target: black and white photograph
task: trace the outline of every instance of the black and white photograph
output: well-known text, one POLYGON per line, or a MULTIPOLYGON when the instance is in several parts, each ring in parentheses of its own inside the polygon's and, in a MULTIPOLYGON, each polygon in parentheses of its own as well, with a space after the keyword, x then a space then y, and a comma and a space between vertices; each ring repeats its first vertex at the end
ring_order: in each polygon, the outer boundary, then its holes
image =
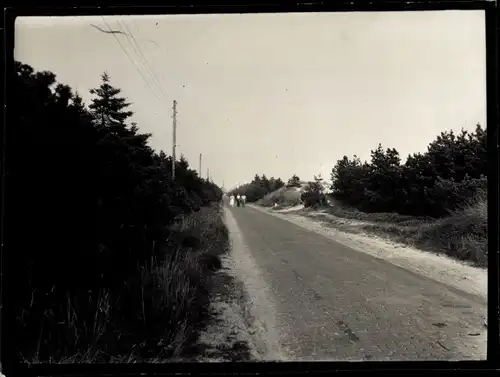
POLYGON ((16 210, 9 223, 22 231, 9 255, 10 287, 15 287, 12 309, 16 356, 22 364, 95 364, 282 361, 441 361, 487 360, 488 256, 485 10, 423 11, 57 16, 21 16, 15 20, 14 78, 11 140, 19 146, 12 158, 19 167, 9 178, 16 182, 16 210))

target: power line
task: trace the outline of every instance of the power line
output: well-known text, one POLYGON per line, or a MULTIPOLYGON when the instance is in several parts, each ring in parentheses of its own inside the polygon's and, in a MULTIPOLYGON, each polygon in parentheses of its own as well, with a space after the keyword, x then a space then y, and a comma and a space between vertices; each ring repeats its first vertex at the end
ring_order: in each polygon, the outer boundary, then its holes
MULTIPOLYGON (((158 78, 155 74, 143 52, 138 43, 133 33, 128 26, 122 16, 121 18, 121 22, 125 25, 125 30, 120 26, 123 34, 128 35, 132 38, 138 50, 144 61, 147 68, 149 68, 149 72, 156 84, 159 88, 164 97, 167 97, 164 90, 162 85, 158 78)), ((138 35, 140 35, 140 31, 136 23, 132 20, 129 22, 132 23, 138 35)), ((202 175, 200 166, 200 168, 200 178, 202 175)), ((201 114, 198 113, 198 116, 202 117, 201 114)), ((195 109, 191 109, 195 111, 195 109)), ((201 165, 201 160, 200 163, 201 165)))
MULTIPOLYGON (((156 84, 164 98, 167 97, 164 90, 162 85, 155 74, 142 50, 139 45, 133 33, 129 28, 122 16, 121 18, 121 23, 125 26, 125 31, 122 27, 119 20, 117 20, 118 27, 119 27, 124 35, 128 35, 132 38, 133 44, 129 39, 128 41, 134 51, 139 58, 140 59, 142 55, 143 65, 146 69, 146 70, 153 79, 153 82, 156 84)), ((172 146, 172 176, 175 180, 176 149, 177 145, 177 107, 176 109, 177 102, 175 99, 173 102, 173 113, 172 146)), ((138 27, 134 24, 137 31, 139 33, 138 27)))
POLYGON ((124 19, 122 18, 121 22, 123 26, 120 24, 120 20, 116 21, 118 26, 121 30, 123 34, 128 36, 131 38, 127 38, 127 41, 141 62, 142 65, 151 78, 153 83, 156 85, 159 90, 159 92, 165 99, 166 95, 164 89, 151 67, 147 59, 141 49, 134 35, 130 30, 127 25, 124 19), (124 30, 123 25, 125 28, 124 30))
MULTIPOLYGON (((145 83, 160 102, 161 100, 148 81, 144 76, 115 34, 122 34, 132 39, 134 43, 132 43, 127 37, 127 41, 139 59, 140 63, 153 80, 152 80, 159 90, 159 92, 164 98, 167 97, 161 83, 158 79, 141 49, 134 35, 123 18, 121 16, 121 21, 125 27, 125 31, 120 22, 120 20, 115 20, 120 30, 121 31, 113 31, 110 26, 106 21, 103 16, 100 16, 109 29, 109 33, 113 34, 118 43, 134 67, 140 75, 145 83), (141 56, 143 60, 141 63, 141 56)), ((176 117, 177 113, 177 108, 176 110, 177 101, 174 99, 173 112, 173 122, 172 163, 172 176, 175 180, 176 145, 177 121, 176 117)), ((138 33, 140 32, 134 22, 134 25, 138 33)))
POLYGON ((114 32, 113 34, 110 26, 104 18, 105 17, 101 16, 102 19, 104 23, 105 23, 109 30, 112 34, 122 50, 126 55, 129 60, 134 67, 142 78, 146 85, 152 92, 158 100, 158 101, 162 101, 159 97, 156 92, 154 92, 146 79, 140 70, 133 61, 132 59, 122 44, 116 36, 114 32))
MULTIPOLYGON (((155 74, 148 61, 138 43, 134 35, 130 29, 128 27, 125 21, 122 16, 121 21, 125 27, 126 30, 131 37, 139 53, 142 57, 144 61, 146 68, 149 72, 153 79, 156 85, 157 85, 164 97, 166 97, 165 91, 163 89, 163 85, 162 87, 161 83, 155 74)), ((117 20, 118 25, 120 25, 118 21, 117 20)))
MULTIPOLYGON (((150 75, 151 77, 151 73, 149 72, 147 67, 141 59, 139 53, 134 45, 131 41, 132 36, 125 32, 119 21, 120 20, 116 20, 117 25, 120 30, 119 34, 125 35, 128 38, 125 38, 129 46, 130 46, 137 57, 136 62, 138 62, 141 68, 145 70, 146 71, 145 73, 150 75)), ((153 82, 155 84, 153 80, 150 80, 149 83, 153 82)))

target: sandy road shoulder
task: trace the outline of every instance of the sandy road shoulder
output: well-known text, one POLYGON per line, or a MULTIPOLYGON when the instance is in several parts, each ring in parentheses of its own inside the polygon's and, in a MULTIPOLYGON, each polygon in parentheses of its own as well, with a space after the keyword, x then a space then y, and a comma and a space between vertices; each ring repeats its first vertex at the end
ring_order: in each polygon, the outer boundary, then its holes
POLYGON ((368 254, 387 261, 397 266, 450 286, 464 292, 475 295, 486 301, 487 297, 487 270, 469 265, 453 259, 388 241, 378 237, 359 234, 348 233, 329 227, 322 223, 294 213, 279 213, 253 205, 248 206, 254 209, 290 222, 299 226, 332 239, 354 250, 368 254))
POLYGON ((230 234, 231 251, 222 258, 224 274, 231 280, 230 292, 216 296, 211 305, 211 310, 216 313, 216 318, 201 335, 199 342, 208 348, 205 352, 205 357, 200 358, 199 361, 222 361, 227 358, 228 352, 221 352, 221 348, 235 352, 235 345, 244 345, 242 351, 249 354, 244 359, 259 361, 285 361, 286 357, 279 346, 279 334, 276 328, 276 312, 273 299, 258 267, 253 259, 251 251, 245 243, 243 236, 235 219, 230 210, 225 208, 225 221, 230 234))

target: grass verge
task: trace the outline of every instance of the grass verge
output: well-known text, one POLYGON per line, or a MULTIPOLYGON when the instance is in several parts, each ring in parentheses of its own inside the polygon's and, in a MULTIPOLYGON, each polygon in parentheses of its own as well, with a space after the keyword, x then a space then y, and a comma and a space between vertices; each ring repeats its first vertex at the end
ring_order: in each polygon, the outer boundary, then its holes
POLYGON ((124 283, 126 287, 117 293, 109 290, 103 290, 91 298, 83 294, 67 296, 65 302, 59 302, 56 307, 33 310, 37 306, 35 293, 30 304, 23 308, 17 323, 25 332, 36 334, 35 341, 21 344, 19 352, 22 359, 30 363, 97 363, 173 362, 191 358, 186 352, 197 340, 201 331, 210 319, 209 307, 215 272, 221 268, 221 255, 227 251, 229 246, 229 235, 222 218, 222 207, 215 205, 184 217, 171 228, 179 246, 174 250, 168 250, 168 257, 161 261, 152 260, 137 268, 137 274, 124 283), (42 320, 33 320, 39 312, 44 312, 42 320))
POLYGON ((248 329, 251 325, 246 322, 246 293, 243 283, 235 278, 229 271, 231 268, 226 265, 222 270, 218 272, 214 278, 214 289, 211 304, 212 316, 207 328, 203 331, 198 343, 193 346, 191 353, 200 361, 223 361, 230 362, 255 361, 249 343, 248 329))
MULTIPOLYGON (((485 195, 480 195, 456 211, 450 212, 449 216, 439 219, 402 215, 395 213, 366 213, 345 205, 329 197, 330 206, 320 208, 305 208, 293 212, 328 224, 342 230, 354 233, 365 233, 380 236, 410 246, 423 250, 445 254, 456 259, 472 262, 476 266, 487 267, 487 201, 485 195)), ((284 209, 294 207, 300 204, 300 191, 295 189, 283 188, 267 195, 255 203, 260 206, 271 207, 277 204, 273 209, 284 209)))
POLYGON ((487 267, 487 238, 488 234, 487 213, 487 203, 486 198, 481 196, 466 204, 458 210, 451 212, 449 216, 439 219, 401 215, 394 213, 365 213, 333 201, 332 205, 318 210, 310 209, 305 209, 300 212, 310 218, 326 222, 340 230, 356 233, 364 233, 376 235, 410 246, 423 250, 445 254, 456 259, 471 262, 476 266, 487 267))

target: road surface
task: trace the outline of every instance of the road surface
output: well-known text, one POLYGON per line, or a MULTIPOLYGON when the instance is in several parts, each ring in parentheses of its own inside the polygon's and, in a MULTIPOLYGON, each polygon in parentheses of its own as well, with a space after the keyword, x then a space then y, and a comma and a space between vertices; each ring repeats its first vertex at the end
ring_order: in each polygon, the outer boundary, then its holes
POLYGON ((252 259, 269 292, 267 304, 273 307, 273 321, 263 326, 274 326, 269 331, 269 338, 274 337, 285 359, 292 360, 475 360, 486 358, 486 332, 482 318, 486 313, 487 304, 483 298, 456 289, 342 245, 329 238, 247 206, 243 208, 226 208, 226 219, 233 241, 233 249, 237 248, 239 253, 247 253, 252 259))

